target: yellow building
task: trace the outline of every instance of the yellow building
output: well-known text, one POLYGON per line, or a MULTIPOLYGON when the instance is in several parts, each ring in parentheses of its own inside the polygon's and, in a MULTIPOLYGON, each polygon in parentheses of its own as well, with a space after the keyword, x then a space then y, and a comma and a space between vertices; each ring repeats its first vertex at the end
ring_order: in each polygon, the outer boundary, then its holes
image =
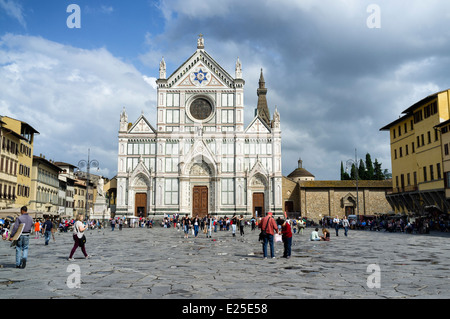
POLYGON ((445 196, 448 201, 450 198, 450 120, 448 120, 443 122, 436 126, 436 128, 441 134, 442 153, 443 159, 443 173, 445 192, 445 196))
POLYGON ((449 119, 450 105, 450 90, 445 90, 428 96, 403 111, 403 116, 380 129, 382 131, 390 131, 390 136, 393 188, 385 197, 397 212, 410 212, 421 213, 428 209, 435 208, 443 212, 447 211, 449 206, 445 198, 443 172, 442 146, 441 135, 436 126, 449 119))
POLYGON ((58 215, 59 205, 59 180, 58 176, 61 170, 61 169, 51 161, 45 159, 45 156, 33 156, 32 175, 31 194, 30 209, 45 213, 48 215, 58 215))
POLYGON ((0 119, 4 122, 3 127, 21 136, 19 146, 18 144, 17 163, 16 195, 14 207, 20 207, 25 205, 29 205, 32 199, 31 192, 31 173, 33 162, 33 147, 34 135, 40 133, 25 122, 5 116, 0 119))
POLYGON ((6 123, 0 120, 0 209, 11 208, 15 207, 17 193, 17 179, 18 159, 20 140, 23 139, 20 135, 9 129, 2 127, 6 123))

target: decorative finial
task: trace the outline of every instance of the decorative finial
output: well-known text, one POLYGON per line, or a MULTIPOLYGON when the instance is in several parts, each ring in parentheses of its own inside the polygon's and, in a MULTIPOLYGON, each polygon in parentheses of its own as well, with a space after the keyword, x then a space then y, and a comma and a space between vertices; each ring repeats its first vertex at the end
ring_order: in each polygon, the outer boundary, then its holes
POLYGON ((204 49, 204 43, 203 34, 200 33, 199 36, 199 38, 197 42, 197 48, 200 49, 204 49))

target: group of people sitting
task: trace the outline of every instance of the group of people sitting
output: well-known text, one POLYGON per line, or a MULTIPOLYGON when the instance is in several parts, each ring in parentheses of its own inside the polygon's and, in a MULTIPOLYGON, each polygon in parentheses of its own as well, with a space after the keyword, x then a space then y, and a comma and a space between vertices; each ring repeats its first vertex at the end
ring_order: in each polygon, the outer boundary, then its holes
POLYGON ((315 229, 315 230, 311 232, 310 240, 313 241, 330 241, 330 233, 328 229, 324 228, 322 230, 323 236, 319 236, 318 230, 320 229, 316 228, 315 229))

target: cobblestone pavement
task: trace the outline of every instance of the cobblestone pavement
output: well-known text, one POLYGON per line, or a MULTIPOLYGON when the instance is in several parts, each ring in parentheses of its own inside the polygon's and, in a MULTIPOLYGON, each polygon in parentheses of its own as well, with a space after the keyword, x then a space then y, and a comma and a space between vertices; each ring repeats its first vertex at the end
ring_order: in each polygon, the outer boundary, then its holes
POLYGON ((231 231, 215 232, 212 239, 200 233, 198 238, 183 239, 183 232, 172 228, 125 228, 121 230, 90 230, 87 234, 87 251, 92 257, 85 260, 79 248, 75 254, 75 261, 67 261, 73 242, 71 233, 56 233, 56 240, 45 246, 43 238, 35 239, 31 235, 28 261, 25 269, 15 269, 15 250, 5 241, 0 241, 0 299, 28 298, 39 299, 115 298, 150 299, 241 299, 281 299, 378 298, 382 299, 425 298, 450 298, 450 236, 446 233, 435 233, 424 235, 367 231, 350 231, 346 238, 341 230, 337 238, 333 229, 330 242, 311 242, 308 237, 313 228, 307 228, 303 235, 294 234, 291 259, 280 258, 283 252, 283 243, 276 243, 276 258, 263 260, 257 231, 245 230, 245 236, 232 237, 231 231))

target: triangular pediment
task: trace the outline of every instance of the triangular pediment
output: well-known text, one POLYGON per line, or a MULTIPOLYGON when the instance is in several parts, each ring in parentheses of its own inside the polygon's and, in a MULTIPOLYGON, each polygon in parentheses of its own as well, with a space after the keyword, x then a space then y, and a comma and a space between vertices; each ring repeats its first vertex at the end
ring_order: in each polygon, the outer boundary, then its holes
POLYGON ((187 60, 173 73, 168 77, 167 82, 170 88, 175 88, 233 88, 234 84, 234 79, 211 57, 203 50, 198 50, 187 60))
POLYGON ((217 170, 217 161, 216 157, 208 146, 203 139, 196 139, 191 147, 184 157, 181 164, 182 164, 185 170, 185 174, 189 172, 193 165, 197 164, 201 164, 204 162, 209 165, 211 169, 211 173, 215 174, 217 170))
POLYGON ((256 162, 249 172, 249 176, 253 176, 258 175, 267 176, 268 174, 267 170, 258 158, 256 162))
POLYGON ((128 131, 128 133, 142 133, 146 134, 151 133, 156 133, 156 131, 151 125, 145 117, 144 115, 141 115, 138 119, 132 126, 128 131))
POLYGON ((137 186, 142 186, 140 187, 146 186, 150 186, 150 173, 143 161, 142 156, 141 157, 138 164, 135 169, 131 172, 130 180, 132 181, 132 185, 137 186))
POLYGON ((258 116, 256 116, 246 129, 245 132, 248 133, 271 133, 271 130, 269 126, 258 116))

